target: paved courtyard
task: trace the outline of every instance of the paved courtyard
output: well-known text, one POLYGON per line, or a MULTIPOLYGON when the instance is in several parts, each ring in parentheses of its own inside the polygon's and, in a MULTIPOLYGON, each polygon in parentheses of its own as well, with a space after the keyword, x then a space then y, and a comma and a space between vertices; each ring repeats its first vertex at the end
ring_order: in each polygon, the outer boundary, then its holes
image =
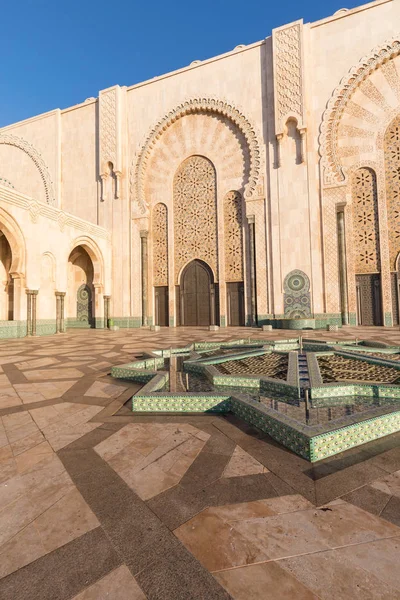
MULTIPOLYGON (((264 333, 258 330, 232 329, 211 333, 203 329, 179 329, 156 333, 145 330, 102 331, 81 329, 59 336, 0 341, 0 600, 212 600, 232 598, 236 600, 400 599, 400 433, 311 465, 257 430, 230 416, 133 416, 124 405, 139 386, 109 377, 111 366, 127 362, 143 351, 181 345, 193 340, 224 340, 242 337, 293 337, 293 332, 264 333)), ((304 331, 304 337, 376 339, 400 345, 400 330, 379 328, 347 328, 338 333, 304 331)))

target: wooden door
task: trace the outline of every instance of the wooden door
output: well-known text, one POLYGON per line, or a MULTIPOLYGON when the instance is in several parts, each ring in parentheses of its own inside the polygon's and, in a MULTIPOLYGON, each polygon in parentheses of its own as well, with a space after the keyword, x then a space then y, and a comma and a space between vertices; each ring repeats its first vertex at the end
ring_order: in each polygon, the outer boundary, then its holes
POLYGON ((194 261, 188 265, 182 276, 182 289, 181 298, 183 305, 181 308, 182 325, 187 326, 209 326, 211 323, 211 279, 210 274, 205 265, 198 261, 194 261))
POLYGON ((227 293, 228 315, 228 326, 245 326, 244 307, 244 282, 232 282, 227 284, 227 293))
POLYGON ((168 290, 168 286, 159 286, 155 288, 155 325, 158 325, 162 327, 165 327, 169 325, 169 313, 168 290))

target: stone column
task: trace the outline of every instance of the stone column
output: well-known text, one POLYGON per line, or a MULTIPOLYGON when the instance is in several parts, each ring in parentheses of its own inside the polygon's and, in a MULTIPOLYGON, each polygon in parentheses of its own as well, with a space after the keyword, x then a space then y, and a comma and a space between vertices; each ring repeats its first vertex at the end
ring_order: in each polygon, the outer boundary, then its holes
POLYGON ((147 327, 148 323, 148 231, 140 231, 141 245, 141 273, 142 295, 142 325, 147 327))
POLYGON ((250 307, 251 325, 256 327, 257 323, 256 302, 256 279, 255 236, 255 216, 248 216, 249 236, 249 242, 250 264, 250 292, 251 298, 250 307))
POLYGON ((31 290, 31 294, 32 300, 31 304, 32 314, 32 336, 36 336, 37 335, 36 330, 36 316, 37 310, 36 312, 38 290, 31 290))
POLYGON ((27 331, 26 335, 29 336, 32 334, 32 297, 31 290, 26 290, 27 298, 27 331))
POLYGON ((211 326, 215 326, 216 324, 216 312, 215 291, 215 284, 211 284, 210 297, 211 305, 210 318, 211 322, 211 326))
POLYGON ((60 328, 60 316, 61 302, 61 298, 59 293, 57 292, 55 292, 56 300, 56 332, 57 334, 61 333, 60 328))
POLYGON ((348 293, 347 278, 346 242, 345 244, 345 226, 344 211, 337 212, 338 248, 340 293, 341 312, 342 314, 342 321, 344 325, 349 325, 348 293))
POLYGON ((108 321, 111 317, 110 316, 110 302, 111 296, 104 295, 104 312, 105 328, 108 328, 108 321))
POLYGON ((60 331, 61 333, 65 333, 65 298, 66 294, 65 292, 61 292, 59 293, 60 297, 60 331))
POLYGON ((64 298, 66 294, 65 292, 55 292, 56 298, 56 333, 65 333, 64 326, 64 298))

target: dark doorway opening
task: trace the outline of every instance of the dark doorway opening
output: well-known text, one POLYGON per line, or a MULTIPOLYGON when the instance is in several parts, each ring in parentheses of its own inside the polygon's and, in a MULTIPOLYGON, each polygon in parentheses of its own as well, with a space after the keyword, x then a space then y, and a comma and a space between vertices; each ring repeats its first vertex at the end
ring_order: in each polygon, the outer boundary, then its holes
POLYGON ((227 284, 227 322, 228 326, 245 326, 244 301, 244 282, 231 282, 227 284))
POLYGON ((382 315, 381 288, 381 278, 380 274, 365 274, 361 275, 356 275, 357 309, 357 321, 359 325, 370 326, 380 326, 383 324, 382 315))
POLYGON ((156 286, 155 289, 155 325, 165 327, 169 325, 169 303, 168 286, 156 286))

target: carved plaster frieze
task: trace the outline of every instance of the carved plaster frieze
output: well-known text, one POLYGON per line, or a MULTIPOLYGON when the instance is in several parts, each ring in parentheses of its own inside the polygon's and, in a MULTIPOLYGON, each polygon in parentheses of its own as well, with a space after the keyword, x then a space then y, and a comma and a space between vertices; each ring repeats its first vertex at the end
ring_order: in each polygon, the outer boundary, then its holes
POLYGON ((153 149, 162 134, 175 122, 186 115, 201 113, 212 113, 226 117, 240 130, 246 141, 250 159, 248 181, 245 187, 245 199, 256 197, 259 190, 261 163, 261 152, 257 134, 255 129, 241 111, 230 103, 221 100, 210 98, 195 98, 187 101, 174 108, 160 119, 150 132, 140 150, 136 162, 132 163, 130 174, 130 191, 133 210, 133 216, 138 217, 148 212, 148 204, 145 197, 145 178, 149 160, 153 149))
POLYGON ((111 243, 111 236, 109 232, 101 227, 97 226, 77 217, 53 207, 42 203, 25 196, 15 191, 0 185, 0 200, 24 210, 28 211, 30 218, 33 223, 38 223, 39 217, 43 217, 58 223, 61 233, 67 227, 71 227, 92 235, 105 239, 111 243))
MULTIPOLYGON (((400 34, 374 49, 369 55, 362 58, 358 64, 350 69, 349 73, 344 77, 330 99, 323 115, 319 137, 320 153, 322 159, 323 179, 324 186, 327 187, 344 184, 347 180, 348 175, 342 163, 343 154, 338 145, 340 121, 345 110, 357 117, 364 119, 372 124, 376 125, 377 117, 364 108, 352 102, 352 97, 356 91, 363 83, 369 75, 386 63, 400 54, 400 34)), ((365 91, 376 96, 375 102, 381 101, 373 87, 364 85, 365 91)))
POLYGON ((45 190, 46 203, 55 206, 56 203, 53 185, 48 168, 40 154, 35 147, 22 138, 10 134, 2 133, 0 136, 0 144, 10 145, 18 148, 25 152, 33 161, 39 171, 45 190))

